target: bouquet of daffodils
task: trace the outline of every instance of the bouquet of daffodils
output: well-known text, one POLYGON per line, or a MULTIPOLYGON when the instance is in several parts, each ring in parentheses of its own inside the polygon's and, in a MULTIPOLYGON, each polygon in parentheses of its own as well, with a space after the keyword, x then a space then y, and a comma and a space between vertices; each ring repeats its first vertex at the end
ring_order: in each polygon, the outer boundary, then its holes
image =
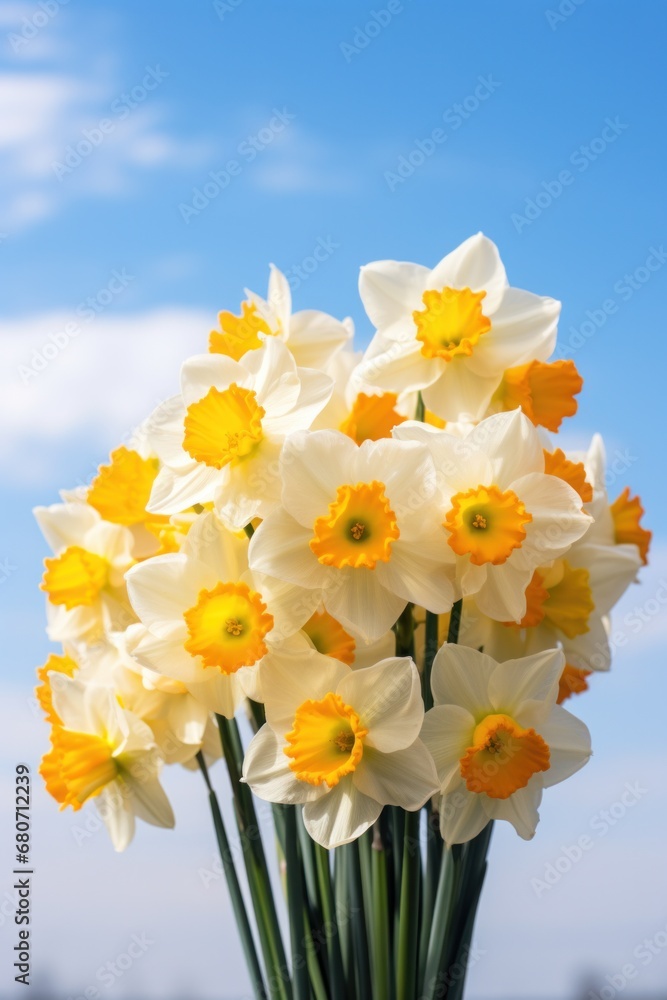
POLYGON ((172 810, 159 778, 165 764, 201 770, 254 997, 282 1000, 461 998, 493 822, 509 822, 524 840, 534 837, 543 790, 580 770, 591 754, 589 730, 561 704, 587 688, 591 672, 610 668, 609 613, 646 560, 650 534, 640 523, 643 508, 627 489, 610 505, 600 437, 583 453, 567 453, 552 437, 576 408, 582 381, 572 360, 553 360, 560 303, 511 286, 494 243, 478 233, 433 267, 385 260, 361 268, 360 296, 376 332, 364 354, 354 352, 352 322, 310 310, 292 313, 288 280, 272 267, 266 299, 248 291, 238 314, 223 312, 204 352, 183 362, 179 395, 164 401, 110 457, 87 488, 63 493, 62 502, 35 512, 52 552, 44 571, 49 638, 63 646, 39 671, 38 697, 51 727, 51 746, 40 767, 47 789, 61 806, 77 810, 93 798, 117 851, 128 847, 137 818, 164 828, 175 825, 172 810), (238 835, 227 830, 215 789, 213 764, 221 758, 228 771, 238 835), (272 836, 284 882, 289 928, 282 928, 269 876, 272 836), (258 822, 255 798, 271 804, 258 822))

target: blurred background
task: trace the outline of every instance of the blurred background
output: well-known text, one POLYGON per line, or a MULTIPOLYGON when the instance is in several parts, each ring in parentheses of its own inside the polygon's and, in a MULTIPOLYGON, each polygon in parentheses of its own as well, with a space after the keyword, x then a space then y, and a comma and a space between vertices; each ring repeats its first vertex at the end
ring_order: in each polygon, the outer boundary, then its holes
MULTIPOLYGON (((597 429, 606 437, 612 499, 628 484, 642 497, 654 535, 651 563, 616 611, 614 669, 570 705, 591 727, 596 755, 582 773, 546 795, 537 836, 527 845, 507 826, 496 829, 469 977, 470 1000, 666 997, 667 917, 665 742, 667 599, 667 531, 665 527, 665 308, 667 221, 665 213, 664 52, 667 7, 658 0, 531 0, 431 3, 421 0, 337 1, 209 0, 131 4, 7 0, 0 3, 0 221, 1 481, 0 606, 4 667, 0 717, 4 821, 0 841, 0 995, 13 995, 12 793, 15 763, 37 766, 48 735, 32 697, 33 671, 49 654, 39 582, 46 550, 30 508, 58 500, 58 489, 88 482, 100 462, 157 403, 176 389, 181 360, 203 350, 219 309, 237 310, 246 286, 264 295, 270 261, 289 276, 295 305, 354 317, 360 347, 372 333, 357 295, 358 265, 386 256, 430 264, 480 228, 498 243, 512 284, 563 300, 559 355, 574 358, 586 382, 578 414, 565 428, 568 445, 583 447, 597 429)), ((172 767, 164 780, 178 815, 175 832, 141 826, 128 853, 116 856, 94 813, 59 814, 35 773, 33 815, 35 998, 240 998, 248 994, 242 957, 216 855, 200 776, 172 767)))

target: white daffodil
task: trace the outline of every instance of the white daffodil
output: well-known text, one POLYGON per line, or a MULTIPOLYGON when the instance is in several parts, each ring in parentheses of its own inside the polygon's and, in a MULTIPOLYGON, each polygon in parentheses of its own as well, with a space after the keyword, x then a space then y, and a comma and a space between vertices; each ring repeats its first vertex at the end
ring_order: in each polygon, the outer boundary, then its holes
POLYGON ((113 689, 62 675, 52 692, 53 706, 58 718, 52 727, 52 748, 43 758, 40 770, 49 792, 63 807, 70 806, 76 810, 93 797, 117 852, 124 850, 133 838, 136 816, 155 826, 174 827, 173 811, 158 779, 161 760, 150 728, 131 713, 121 708, 113 689))
POLYGON ((293 635, 311 615, 317 603, 317 595, 285 585, 247 569, 247 539, 228 532, 212 512, 201 516, 189 533, 181 552, 155 557, 136 566, 127 574, 128 596, 144 628, 128 636, 128 651, 140 664, 183 685, 205 707, 231 718, 245 697, 262 700, 257 667, 265 656, 295 655, 300 648, 317 660, 317 655, 304 637, 293 635))
POLYGON ((282 484, 282 507, 269 514, 254 534, 250 546, 251 568, 300 588, 308 588, 325 609, 345 627, 356 629, 368 642, 379 638, 393 625, 408 601, 414 601, 437 613, 450 609, 453 600, 452 567, 445 565, 437 544, 442 531, 437 519, 435 472, 428 450, 421 444, 393 440, 365 441, 360 447, 341 432, 323 430, 290 435, 280 460, 282 484))
POLYGON ((241 314, 237 316, 227 310, 219 313, 220 330, 210 332, 209 351, 240 360, 246 352, 260 349, 269 338, 276 338, 285 343, 299 366, 323 370, 340 349, 351 340, 354 330, 351 319, 338 320, 324 312, 309 310, 292 313, 291 291, 288 280, 279 269, 271 264, 267 298, 265 299, 246 289, 247 300, 241 303, 241 314))
POLYGON ((426 713, 421 737, 435 760, 440 784, 440 830, 447 846, 472 840, 492 819, 508 820, 523 839, 531 839, 535 832, 543 789, 560 782, 579 770, 591 756, 590 735, 586 726, 555 702, 565 661, 562 651, 553 650, 500 663, 485 654, 464 646, 445 644, 436 655, 431 676, 435 707, 426 713))
POLYGON ((201 355, 184 362, 181 377, 182 395, 159 406, 151 418, 149 436, 153 449, 163 463, 152 488, 148 511, 153 514, 176 514, 195 504, 213 503, 226 524, 233 530, 244 528, 255 516, 264 516, 278 503, 280 492, 277 463, 284 438, 291 431, 307 428, 331 396, 333 382, 322 372, 296 367, 293 357, 281 341, 271 338, 261 350, 249 352, 240 362, 220 355, 201 355))
POLYGON ((501 381, 505 370, 534 360, 545 361, 554 350, 560 302, 509 286, 496 246, 479 232, 446 256, 432 270, 420 265, 389 260, 375 262, 360 269, 360 292, 366 311, 378 330, 366 353, 360 374, 364 380, 394 392, 421 389, 426 407, 445 420, 481 419, 501 381))
POLYGON ((41 589, 47 593, 48 635, 52 641, 99 641, 107 630, 125 628, 135 619, 128 605, 124 580, 125 571, 133 564, 133 536, 127 527, 104 521, 93 507, 83 503, 67 503, 35 508, 34 515, 44 536, 54 551, 54 557, 46 559, 41 589))
POLYGON ((420 441, 430 449, 439 479, 441 533, 436 552, 442 560, 454 564, 461 597, 473 596, 483 614, 500 621, 521 621, 526 612, 526 589, 536 568, 563 555, 586 531, 592 519, 582 509, 582 499, 572 487, 558 476, 545 474, 545 456, 537 429, 520 410, 492 415, 460 437, 412 421, 401 424, 392 432, 399 441, 420 441))
POLYGON ((439 787, 432 759, 418 738, 424 715, 419 676, 412 659, 394 657, 355 672, 339 661, 325 658, 314 672, 295 669, 288 661, 261 667, 267 722, 248 745, 242 777, 259 797, 272 802, 304 804, 303 819, 310 836, 327 849, 358 839, 377 819, 384 805, 395 805, 410 811, 418 810, 439 787))

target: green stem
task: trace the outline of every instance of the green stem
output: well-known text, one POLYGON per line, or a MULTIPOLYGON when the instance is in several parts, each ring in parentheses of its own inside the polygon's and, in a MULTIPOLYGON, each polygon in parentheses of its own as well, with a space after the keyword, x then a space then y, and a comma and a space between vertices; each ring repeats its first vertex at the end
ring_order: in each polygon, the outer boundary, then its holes
POLYGON ((212 786, 203 754, 199 751, 196 757, 207 788, 209 801, 216 837, 234 913, 252 983, 254 995, 259 1000, 266 1000, 267 995, 263 980, 262 972, 239 881, 237 876, 233 857, 216 793, 212 786))
POLYGON ((358 996, 365 999, 372 996, 372 992, 366 918, 364 905, 362 879, 359 848, 359 841, 356 840, 342 848, 348 856, 348 897, 350 909, 350 917, 353 941, 358 996))
POLYGON ((425 638, 424 659, 422 675, 422 693, 426 711, 433 707, 433 697, 431 687, 431 676, 433 661, 438 650, 439 640, 439 616, 427 610, 425 624, 425 638))
POLYGON ((249 539, 253 536, 255 530, 252 524, 248 523, 244 528, 244 530, 246 534, 249 539))
POLYGON ((292 806, 284 806, 286 865, 287 899, 290 931, 294 1000, 310 1000, 310 986, 306 950, 306 932, 304 920, 304 901, 301 862, 299 851, 296 808, 292 806))
POLYGON ((451 849, 443 848, 443 856, 429 940, 424 978, 419 992, 430 1000, 436 996, 440 996, 439 985, 439 971, 445 948, 445 942, 448 932, 457 881, 460 877, 460 860, 462 851, 459 845, 451 849))
POLYGON ((417 977, 417 950, 419 926, 420 870, 421 860, 419 840, 419 828, 421 811, 406 813, 403 846, 403 859, 400 906, 397 966, 397 1000, 414 1000, 417 977))
POLYGON ((316 873, 319 887, 319 897, 323 919, 323 931, 327 948, 329 983, 331 990, 332 1000, 345 1000, 345 985, 341 953, 340 933, 335 904, 329 862, 329 855, 326 849, 313 842, 314 848, 316 873))
POLYGON ((443 845, 439 830, 439 817, 438 812, 433 810, 429 801, 425 807, 427 837, 424 888, 422 896, 422 918, 420 934, 419 959, 419 993, 421 990, 425 975, 429 943, 436 900, 442 859, 443 845))
POLYGON ((334 880, 337 918, 340 935, 341 952, 345 981, 345 992, 346 1000, 356 1000, 356 987, 352 938, 352 925, 348 892, 348 852, 342 848, 337 848, 335 852, 334 861, 334 880))
POLYGON ((385 848, 381 837, 379 823, 375 823, 372 847, 372 873, 373 895, 372 915, 373 921, 373 980, 375 1000, 390 1000, 390 982, 391 972, 389 946, 389 921, 387 881, 387 861, 385 848))
POLYGON ((459 598, 453 605, 451 610, 450 617, 447 640, 448 643, 458 643, 461 620, 463 600, 459 598))
POLYGON ((243 759, 243 750, 236 722, 217 714, 218 726, 235 802, 235 810, 245 864, 263 952, 269 990, 272 995, 284 1000, 291 1000, 292 993, 287 964, 270 878, 251 790, 241 779, 243 759))

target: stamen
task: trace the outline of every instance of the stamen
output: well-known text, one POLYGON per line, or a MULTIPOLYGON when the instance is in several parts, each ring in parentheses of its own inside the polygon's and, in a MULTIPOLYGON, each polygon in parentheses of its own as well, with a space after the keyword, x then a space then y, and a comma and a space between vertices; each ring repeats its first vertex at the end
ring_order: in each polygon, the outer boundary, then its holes
POLYGON ((355 733, 342 731, 332 741, 341 752, 349 753, 355 742, 355 733))
POLYGON ((225 623, 227 632, 235 636, 239 636, 243 631, 243 625, 238 619, 228 618, 225 623))
POLYGON ((360 540, 364 533, 365 529, 365 525, 360 522, 356 522, 350 530, 353 538, 356 540, 360 540))
POLYGON ((472 522, 472 527, 480 529, 485 529, 487 526, 487 521, 485 517, 480 514, 476 514, 472 522))

